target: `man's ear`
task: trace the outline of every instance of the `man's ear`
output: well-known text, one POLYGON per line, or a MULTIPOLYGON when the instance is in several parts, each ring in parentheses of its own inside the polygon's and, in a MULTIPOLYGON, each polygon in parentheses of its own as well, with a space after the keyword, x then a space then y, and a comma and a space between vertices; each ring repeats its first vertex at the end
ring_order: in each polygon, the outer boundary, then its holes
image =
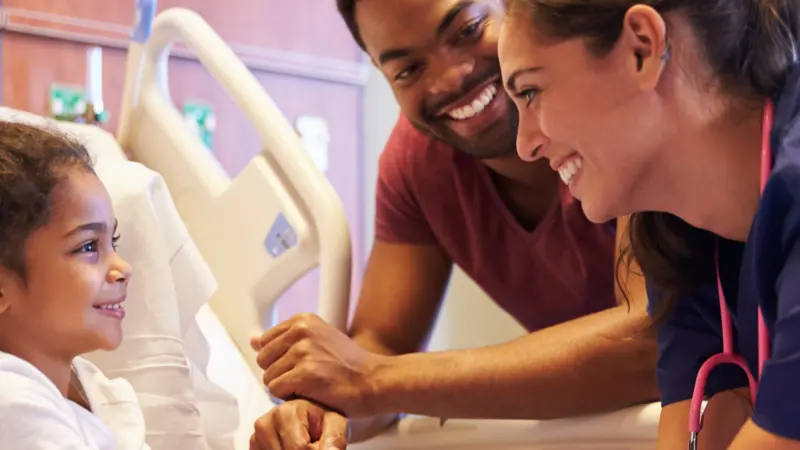
POLYGON ((645 90, 654 89, 658 83, 665 66, 665 57, 669 52, 669 44, 667 36, 667 26, 663 16, 650 6, 639 4, 628 9, 624 19, 622 35, 622 42, 630 56, 630 68, 636 71, 635 75, 641 88, 645 90))

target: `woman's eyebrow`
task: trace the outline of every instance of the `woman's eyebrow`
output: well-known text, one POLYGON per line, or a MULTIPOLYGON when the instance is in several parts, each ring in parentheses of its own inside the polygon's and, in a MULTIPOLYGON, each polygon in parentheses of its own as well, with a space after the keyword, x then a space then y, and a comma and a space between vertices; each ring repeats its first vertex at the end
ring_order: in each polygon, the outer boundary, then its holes
POLYGON ((521 69, 514 72, 507 78, 506 82, 506 86, 508 90, 513 91, 517 91, 516 83, 516 79, 523 74, 542 71, 545 68, 541 67, 533 67, 531 68, 521 69))

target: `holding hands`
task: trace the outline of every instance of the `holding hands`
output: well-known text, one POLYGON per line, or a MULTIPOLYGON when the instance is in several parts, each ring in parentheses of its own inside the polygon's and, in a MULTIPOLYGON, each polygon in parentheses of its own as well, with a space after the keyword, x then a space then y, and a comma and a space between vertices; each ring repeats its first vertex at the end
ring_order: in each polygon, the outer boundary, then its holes
POLYGON ((316 315, 303 313, 296 316, 266 331, 262 336, 252 338, 251 345, 258 353, 258 365, 264 369, 263 380, 272 396, 285 400, 300 398, 311 400, 340 412, 350 418, 367 417, 376 414, 375 400, 377 393, 375 382, 375 373, 389 357, 371 353, 363 349, 342 332, 326 323, 316 315))
POLYGON ((345 450, 348 440, 348 430, 347 419, 340 414, 325 409, 307 400, 297 399, 276 406, 256 421, 254 433, 250 441, 250 450, 345 450))

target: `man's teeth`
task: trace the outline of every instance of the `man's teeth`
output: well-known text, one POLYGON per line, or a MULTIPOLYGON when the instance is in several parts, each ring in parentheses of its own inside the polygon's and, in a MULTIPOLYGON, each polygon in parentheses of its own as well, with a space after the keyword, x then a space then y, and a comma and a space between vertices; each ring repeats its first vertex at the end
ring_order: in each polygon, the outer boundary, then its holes
POLYGON ((122 305, 119 303, 116 304, 100 305, 94 307, 98 309, 114 310, 122 308, 122 305))
POLYGON ((449 117, 456 120, 462 120, 474 117, 484 110, 487 105, 493 100, 497 92, 497 88, 495 84, 491 84, 478 95, 469 105, 453 109, 447 113, 449 117))
POLYGON ((569 185, 572 179, 582 167, 582 158, 575 158, 563 164, 558 168, 558 172, 562 180, 565 184, 569 185))

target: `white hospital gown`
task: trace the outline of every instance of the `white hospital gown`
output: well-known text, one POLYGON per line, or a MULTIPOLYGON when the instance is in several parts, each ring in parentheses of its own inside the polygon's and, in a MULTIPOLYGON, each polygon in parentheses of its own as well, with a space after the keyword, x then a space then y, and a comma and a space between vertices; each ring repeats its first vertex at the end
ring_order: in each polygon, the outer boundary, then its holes
POLYGON ((53 450, 150 450, 145 441, 144 419, 135 394, 130 384, 121 379, 109 380, 92 364, 81 358, 74 359, 74 367, 94 414, 65 398, 48 378, 30 363, 10 354, 0 352, 0 449, 53 450))

